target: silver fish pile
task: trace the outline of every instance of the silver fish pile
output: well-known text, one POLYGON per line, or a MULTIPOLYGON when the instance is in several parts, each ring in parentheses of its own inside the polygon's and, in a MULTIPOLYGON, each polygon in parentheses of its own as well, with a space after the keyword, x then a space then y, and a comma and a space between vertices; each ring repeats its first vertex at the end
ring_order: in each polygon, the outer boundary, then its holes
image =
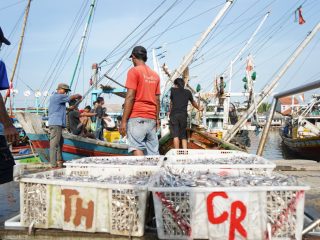
POLYGON ((71 163, 82 164, 104 164, 123 165, 131 165, 150 166, 155 166, 159 163, 160 159, 159 157, 143 157, 145 158, 138 157, 134 158, 134 157, 127 158, 123 157, 115 157, 109 158, 111 157, 102 158, 98 157, 100 158, 85 158, 78 160, 69 162, 71 163))
POLYGON ((266 164, 265 160, 262 158, 258 156, 253 155, 241 156, 237 155, 237 156, 234 155, 216 158, 214 156, 206 155, 198 155, 194 156, 190 155, 185 155, 187 156, 182 156, 176 157, 175 155, 174 161, 170 161, 170 163, 175 163, 180 164, 178 163, 189 164, 249 164, 266 164))
POLYGON ((215 173, 212 173, 200 171, 189 171, 166 168, 167 169, 160 174, 160 181, 155 184, 159 187, 236 187, 259 186, 295 186, 299 185, 296 178, 292 176, 285 176, 276 174, 263 176, 264 175, 257 175, 251 174, 239 176, 221 176, 215 173))
POLYGON ((148 184, 149 180, 149 176, 138 175, 126 176, 107 176, 109 177, 101 176, 83 176, 75 175, 53 174, 37 174, 36 173, 35 178, 41 179, 56 180, 70 181, 77 182, 93 182, 98 183, 119 184, 123 184, 140 185, 144 185, 148 184))

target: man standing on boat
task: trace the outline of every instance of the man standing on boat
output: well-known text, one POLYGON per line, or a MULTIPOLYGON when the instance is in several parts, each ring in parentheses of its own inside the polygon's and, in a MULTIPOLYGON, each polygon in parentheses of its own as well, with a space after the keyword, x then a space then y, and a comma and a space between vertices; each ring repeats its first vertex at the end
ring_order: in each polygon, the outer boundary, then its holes
POLYGON ((146 65, 147 57, 147 52, 145 48, 141 46, 135 46, 130 56, 134 66, 128 71, 126 83, 127 92, 124 107, 124 112, 119 130, 122 136, 127 135, 128 144, 129 146, 128 151, 133 153, 134 155, 139 156, 146 154, 149 155, 155 155, 159 154, 159 144, 156 131, 159 126, 160 94, 160 79, 157 73, 155 72, 146 65))
MULTIPOLYGON (((9 149, 7 142, 12 142, 16 141, 18 137, 18 133, 8 115, 6 109, 1 93, 0 94, 0 184, 9 182, 13 180, 13 167, 15 164, 13 157, 9 149)), ((0 90, 9 89, 9 84, 7 76, 6 67, 3 61, 0 60, 0 90)), ((3 43, 10 46, 10 42, 5 38, 0 26, 0 50, 3 43)))
POLYGON ((188 114, 187 112, 188 102, 190 101, 192 105, 196 108, 202 112, 203 108, 199 106, 194 100, 191 91, 185 88, 185 84, 183 78, 178 78, 174 80, 175 87, 171 88, 170 103, 170 127, 171 135, 173 138, 173 144, 175 149, 179 149, 180 145, 180 139, 181 141, 183 150, 187 148, 187 134, 186 130, 187 126, 187 118, 188 114))
POLYGON ((96 117, 96 123, 95 138, 102 141, 104 140, 103 135, 103 131, 104 127, 103 118, 105 111, 103 107, 104 103, 104 98, 102 97, 98 97, 96 101, 97 104, 95 109, 96 117))
POLYGON ((79 94, 68 96, 68 92, 72 90, 70 88, 67 84, 61 83, 58 86, 57 90, 50 98, 48 110, 48 115, 49 119, 48 121, 50 133, 50 163, 52 167, 62 167, 63 162, 62 155, 62 150, 63 142, 62 131, 66 126, 66 103, 75 100, 79 100, 83 97, 79 94))

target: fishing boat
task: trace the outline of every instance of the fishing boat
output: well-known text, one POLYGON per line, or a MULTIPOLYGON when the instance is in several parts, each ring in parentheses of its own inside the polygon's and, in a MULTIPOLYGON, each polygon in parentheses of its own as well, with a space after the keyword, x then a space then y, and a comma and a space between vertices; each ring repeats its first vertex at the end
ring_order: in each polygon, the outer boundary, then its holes
POLYGON ((282 139, 285 147, 299 155, 305 158, 320 161, 320 117, 319 106, 320 96, 315 95, 310 103, 306 108, 293 113, 290 120, 288 120, 285 127, 281 128, 279 132, 282 139))
MULTIPOLYGON (((128 155, 128 148, 126 144, 116 143, 111 143, 93 139, 77 136, 67 132, 63 132, 64 143, 62 151, 62 156, 64 160, 69 160, 76 159, 89 156, 99 156, 128 155)), ((23 127, 33 146, 36 153, 38 153, 40 158, 42 162, 49 162, 49 134, 43 126, 41 117, 38 115, 30 113, 16 113, 16 116, 23 127)))

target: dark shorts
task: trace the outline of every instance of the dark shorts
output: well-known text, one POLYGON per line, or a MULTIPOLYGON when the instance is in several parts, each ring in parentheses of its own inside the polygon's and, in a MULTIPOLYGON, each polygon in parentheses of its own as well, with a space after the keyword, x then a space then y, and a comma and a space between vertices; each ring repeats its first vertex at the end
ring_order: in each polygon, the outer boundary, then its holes
POLYGON ((15 164, 13 157, 7 144, 7 142, 4 136, 0 135, 0 184, 1 184, 12 181, 13 179, 13 167, 15 164))
POLYGON ((187 125, 187 114, 181 113, 176 113, 178 114, 171 115, 170 118, 170 129, 171 135, 173 138, 177 137, 180 139, 187 139, 187 135, 186 131, 187 125))

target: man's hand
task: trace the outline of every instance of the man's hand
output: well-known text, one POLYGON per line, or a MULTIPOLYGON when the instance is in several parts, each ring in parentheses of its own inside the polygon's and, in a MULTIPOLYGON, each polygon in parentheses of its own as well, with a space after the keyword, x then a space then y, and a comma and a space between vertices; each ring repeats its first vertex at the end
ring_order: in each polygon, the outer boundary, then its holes
POLYGON ((8 143, 11 143, 17 141, 19 137, 19 135, 16 129, 13 125, 9 126, 4 126, 4 133, 8 143))
POLYGON ((160 128, 160 124, 161 124, 159 119, 157 119, 156 122, 156 130, 157 132, 160 128))
POLYGON ((120 128, 119 126, 119 131, 122 137, 126 136, 127 124, 127 122, 125 121, 121 121, 120 128))
POLYGON ((201 111, 205 110, 204 109, 201 105, 198 110, 201 111))

